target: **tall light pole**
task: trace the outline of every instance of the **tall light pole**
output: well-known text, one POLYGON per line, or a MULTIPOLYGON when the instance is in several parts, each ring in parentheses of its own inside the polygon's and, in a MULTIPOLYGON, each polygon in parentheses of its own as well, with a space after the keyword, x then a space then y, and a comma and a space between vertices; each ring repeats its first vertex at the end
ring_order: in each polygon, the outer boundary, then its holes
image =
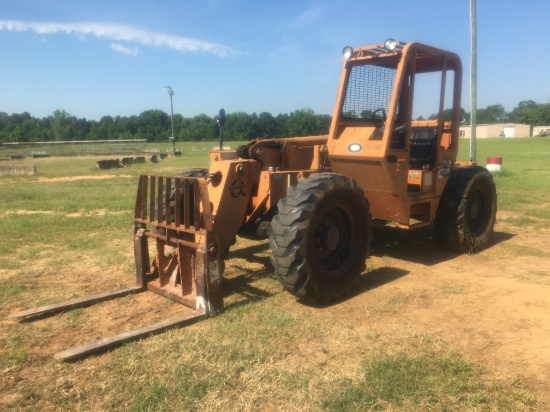
POLYGON ((471 103, 470 126, 470 152, 469 161, 475 163, 476 161, 476 138, 477 118, 476 114, 477 108, 477 44, 476 21, 476 0, 470 0, 471 33, 471 43, 470 80, 470 99, 471 103))
POLYGON ((170 95, 171 109, 171 125, 172 133, 169 139, 173 146, 173 154, 176 155, 175 142, 174 130, 173 109, 173 97, 174 93, 171 87, 166 85, 163 89, 170 95))
POLYGON ((172 136, 175 140, 174 131, 173 110, 173 98, 174 92, 170 86, 165 86, 163 89, 170 95, 171 109, 171 125, 172 133, 171 138, 172 136))

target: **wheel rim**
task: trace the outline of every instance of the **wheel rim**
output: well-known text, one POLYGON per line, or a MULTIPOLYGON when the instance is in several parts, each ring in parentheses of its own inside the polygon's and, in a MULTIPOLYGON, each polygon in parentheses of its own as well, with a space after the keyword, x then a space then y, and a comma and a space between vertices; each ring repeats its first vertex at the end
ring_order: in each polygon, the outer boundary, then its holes
MULTIPOLYGON (((349 216, 341 209, 337 208, 333 208, 322 215, 315 226, 314 231, 313 245, 314 249, 316 262, 326 273, 338 269, 345 261, 348 254, 351 236, 351 226, 349 216)), ((341 276, 338 273, 337 277, 341 276)))
POLYGON ((468 199, 467 208, 467 217, 468 215, 467 223, 467 227, 470 232, 477 232, 484 229, 486 223, 487 209, 486 200, 483 194, 480 190, 475 190, 477 191, 472 192, 468 199))

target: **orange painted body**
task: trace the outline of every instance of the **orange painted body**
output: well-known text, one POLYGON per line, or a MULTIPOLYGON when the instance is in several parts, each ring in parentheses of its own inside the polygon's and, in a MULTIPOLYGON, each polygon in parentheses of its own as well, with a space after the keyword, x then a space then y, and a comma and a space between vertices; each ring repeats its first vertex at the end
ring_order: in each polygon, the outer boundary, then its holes
POLYGON ((455 166, 458 145, 462 68, 459 57, 455 54, 417 43, 399 44, 396 50, 388 53, 381 45, 358 48, 344 63, 329 136, 255 140, 238 149, 237 153, 216 151, 210 153, 210 176, 218 176, 218 182, 213 177, 209 190, 213 205, 214 225, 224 245, 228 245, 236 233, 270 217, 279 200, 285 197, 287 188, 313 172, 328 171, 352 177, 363 189, 373 218, 398 223, 405 228, 427 225, 433 222, 438 203, 451 169, 455 166), (386 113, 385 125, 379 126, 368 115, 368 95, 361 94, 350 104, 365 109, 366 113, 348 114, 350 94, 363 85, 352 77, 354 72, 368 66, 375 69, 377 78, 381 78, 393 86, 379 92, 387 97, 382 108, 386 113), (437 74, 438 104, 435 108, 436 115, 434 120, 412 120, 416 76, 432 72, 437 74), (415 136, 423 136, 425 158, 414 157, 418 147, 415 136), (444 120, 445 102, 450 102, 450 119, 444 120))
MULTIPOLYGON (((387 51, 380 45, 357 48, 344 63, 329 135, 289 138, 255 139, 233 151, 214 150, 209 153, 210 167, 206 178, 173 178, 177 184, 198 185, 207 189, 209 213, 201 213, 200 227, 209 228, 206 235, 192 236, 176 222, 167 223, 170 216, 184 216, 185 196, 175 202, 174 211, 170 209, 173 202, 168 190, 149 195, 152 205, 158 203, 157 210, 167 211, 157 218, 152 211, 148 219, 136 219, 142 228, 148 224, 153 227, 166 226, 167 235, 155 235, 163 248, 168 246, 168 252, 158 252, 167 269, 158 264, 157 272, 172 270, 169 255, 177 255, 174 248, 188 237, 198 250, 207 249, 204 273, 193 277, 201 280, 210 269, 220 276, 224 271, 223 256, 237 236, 264 236, 269 232, 271 218, 276 214, 279 201, 286 198, 288 189, 314 173, 331 172, 351 177, 363 190, 373 218, 397 223, 406 228, 428 225, 433 222, 440 198, 452 168, 460 166, 456 162, 460 116, 461 62, 457 55, 417 43, 398 44, 394 51, 387 51), (435 73, 436 104, 430 120, 413 120, 417 79, 427 73, 435 73), (178 235, 171 239, 170 230, 178 235)), ((189 270, 179 265, 179 278, 189 277, 189 270)), ((195 208, 205 211, 205 204, 192 199, 195 208)), ((203 283, 215 287, 218 278, 203 283)), ((176 279, 176 284, 186 284, 176 279)))
POLYGON ((396 222, 405 227, 430 224, 433 220, 438 202, 456 158, 458 146, 458 134, 460 119, 460 98, 462 71, 460 59, 455 54, 416 43, 410 43, 388 53, 380 46, 373 46, 356 49, 352 57, 345 62, 343 70, 328 143, 328 147, 333 171, 351 177, 362 187, 369 202, 373 218, 396 222), (382 130, 376 127, 372 120, 358 116, 346 116, 345 107, 351 72, 366 64, 373 65, 381 71, 395 72, 391 94, 388 98, 387 119, 382 130), (437 119, 429 121, 414 121, 412 117, 416 75, 427 72, 441 73, 439 103, 437 119), (415 141, 413 135, 420 130, 435 130, 433 148, 429 148, 429 157, 424 164, 410 162, 415 141), (444 104, 446 99, 452 103, 450 121, 444 121, 444 104), (447 87, 447 74, 449 70, 453 72, 454 81, 451 87, 447 87), (361 149, 352 152, 354 144, 361 149), (394 130, 402 128, 397 137, 394 130), (450 90, 452 96, 444 95, 450 90))

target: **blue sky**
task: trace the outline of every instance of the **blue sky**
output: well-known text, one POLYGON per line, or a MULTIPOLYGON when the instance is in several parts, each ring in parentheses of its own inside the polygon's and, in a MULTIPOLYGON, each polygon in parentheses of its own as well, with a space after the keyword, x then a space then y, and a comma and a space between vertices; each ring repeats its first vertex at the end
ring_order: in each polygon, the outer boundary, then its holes
MULTIPOLYGON (((346 45, 358 46, 379 43, 390 37, 406 42, 417 41, 456 52, 463 59, 464 71, 463 106, 469 111, 470 0, 363 0, 279 1, 247 0, 87 0, 0 0, 0 112, 13 113, 27 112, 36 117, 46 117, 59 108, 79 118, 98 119, 105 115, 120 116, 138 115, 149 108, 170 111, 169 95, 161 88, 169 84, 174 91, 174 112, 188 117, 203 113, 214 116, 222 106, 228 113, 240 111, 251 112, 289 113, 297 109, 310 108, 317 113, 332 114, 341 67, 341 50, 346 45)), ((522 100, 532 99, 540 103, 550 102, 550 23, 550 0, 477 0, 478 38, 478 107, 501 103, 510 111, 522 100)))

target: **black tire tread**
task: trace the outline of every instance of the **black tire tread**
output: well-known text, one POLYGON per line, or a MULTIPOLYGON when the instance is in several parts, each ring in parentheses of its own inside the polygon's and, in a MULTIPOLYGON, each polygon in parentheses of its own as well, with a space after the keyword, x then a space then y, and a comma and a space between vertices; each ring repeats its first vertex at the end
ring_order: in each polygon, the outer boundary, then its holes
POLYGON ((191 168, 189 169, 183 170, 177 173, 176 176, 179 177, 206 177, 209 171, 209 169, 205 168, 191 168))
POLYGON ((271 221, 272 231, 269 241, 271 248, 271 261, 275 269, 276 275, 285 289, 297 297, 316 302, 325 302, 341 298, 353 285, 364 268, 370 247, 371 233, 371 228, 368 204, 364 197, 362 189, 358 187, 351 178, 333 173, 318 173, 305 179, 301 179, 296 186, 288 189, 287 196, 278 202, 278 213, 271 221), (343 279, 342 283, 328 287, 313 274, 307 258, 307 248, 308 226, 315 213, 317 205, 332 191, 351 191, 361 208, 364 217, 353 216, 357 221, 363 224, 366 237, 360 246, 365 249, 357 251, 351 273, 343 279))
POLYGON ((437 239, 449 250, 460 253, 477 253, 487 247, 491 237, 496 219, 497 201, 496 188, 491 175, 485 168, 477 166, 453 169, 440 200, 434 222, 434 231, 437 239), (481 186, 490 200, 487 222, 482 229, 476 233, 472 233, 467 227, 467 217, 466 212, 467 198, 472 189, 481 186))

